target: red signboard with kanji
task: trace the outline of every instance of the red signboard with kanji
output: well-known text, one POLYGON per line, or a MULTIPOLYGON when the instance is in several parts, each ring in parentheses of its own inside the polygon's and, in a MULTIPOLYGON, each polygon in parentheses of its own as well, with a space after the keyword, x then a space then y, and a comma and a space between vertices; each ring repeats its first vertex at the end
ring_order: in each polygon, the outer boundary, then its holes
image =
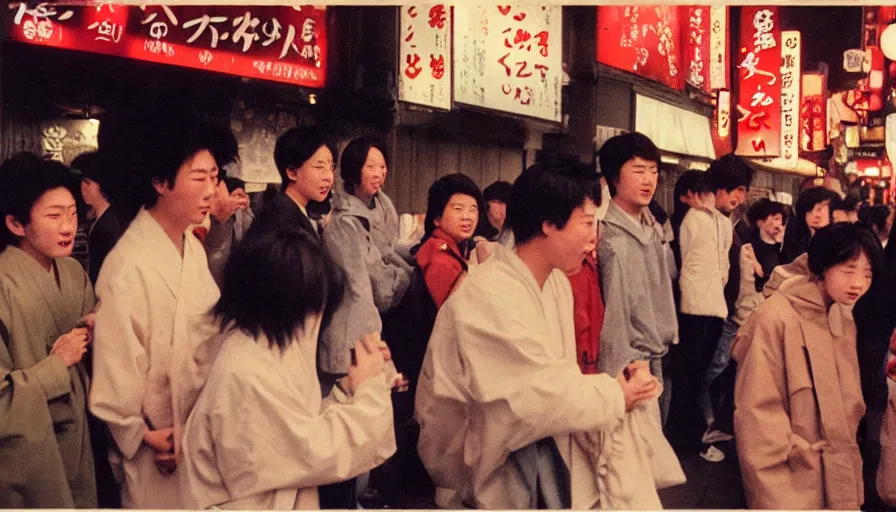
POLYGON ((154 5, 141 7, 107 4, 92 6, 65 6, 42 3, 31 9, 24 4, 10 4, 11 29, 8 36, 14 40, 32 44, 92 52, 166 64, 175 65, 318 88, 325 86, 327 53, 326 12, 325 7, 305 6, 223 6, 183 7, 154 5))
POLYGON ((682 20, 685 25, 683 31, 683 52, 685 59, 685 81, 693 86, 708 92, 712 92, 710 77, 710 58, 711 23, 709 6, 682 6, 678 8, 686 15, 682 20))
POLYGON ((740 50, 738 55, 737 134, 736 154, 753 157, 772 157, 780 155, 781 146, 781 33, 779 21, 779 8, 775 6, 752 7, 744 6, 741 11, 740 50))
POLYGON ((598 7, 597 21, 596 56, 598 62, 660 82, 676 89, 683 89, 685 78, 689 76, 688 63, 683 61, 681 47, 681 32, 680 7, 672 5, 612 5, 598 7))
POLYGON ((802 76, 802 92, 800 106, 800 147, 803 151, 814 152, 824 150, 827 144, 827 93, 824 75, 819 73, 807 73, 802 76))

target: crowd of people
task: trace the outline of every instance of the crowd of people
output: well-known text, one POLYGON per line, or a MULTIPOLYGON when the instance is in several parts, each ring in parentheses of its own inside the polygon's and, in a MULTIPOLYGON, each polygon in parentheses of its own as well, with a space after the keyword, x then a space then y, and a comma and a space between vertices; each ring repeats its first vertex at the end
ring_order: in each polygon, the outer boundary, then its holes
POLYGON ((239 148, 230 130, 171 117, 140 132, 143 159, 129 167, 132 189, 141 205, 130 214, 110 191, 112 170, 104 147, 65 166, 24 152, 0 166, 0 458, 0 507, 305 509, 408 506, 416 496, 431 496, 440 508, 588 508, 659 509, 659 490, 686 482, 679 458, 698 455, 711 464, 726 458, 720 443, 735 443, 749 508, 806 509, 896 506, 892 464, 896 465, 896 368, 891 340, 896 322, 896 247, 886 244, 894 228, 892 207, 864 205, 820 187, 802 191, 793 209, 766 197, 745 205, 754 173, 743 159, 730 154, 677 179, 671 215, 655 202, 661 152, 643 133, 628 133, 608 139, 596 156, 600 171, 573 158, 548 154, 510 183, 497 181, 483 190, 462 172, 441 176, 429 189, 421 233, 403 233, 396 208, 383 190, 389 163, 387 147, 372 137, 355 138, 341 152, 318 126, 291 128, 271 148, 283 186, 258 206, 231 171, 240 165, 239 148), (90 210, 88 269, 69 257, 83 209, 90 210))

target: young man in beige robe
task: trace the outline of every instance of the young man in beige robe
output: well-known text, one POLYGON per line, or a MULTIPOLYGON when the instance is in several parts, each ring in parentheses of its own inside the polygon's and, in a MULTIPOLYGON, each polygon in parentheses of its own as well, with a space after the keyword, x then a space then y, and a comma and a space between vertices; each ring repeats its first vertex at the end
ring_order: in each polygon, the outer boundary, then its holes
POLYGON ((63 165, 42 161, 34 154, 20 154, 7 161, 2 170, 0 210, 3 221, 0 235, 0 386, 0 508, 96 508, 97 502, 93 461, 86 416, 86 398, 88 382, 82 359, 89 341, 89 319, 84 317, 94 308, 95 299, 87 274, 77 261, 70 257, 77 228, 76 202, 71 191, 73 184, 63 165))
POLYGON ((90 412, 107 423, 114 441, 111 458, 116 458, 122 487, 122 505, 127 508, 184 508, 177 471, 181 429, 203 380, 205 368, 195 352, 217 332, 206 314, 220 296, 210 272, 202 243, 187 229, 202 222, 209 210, 215 190, 212 178, 217 168, 205 130, 177 125, 169 126, 147 142, 151 161, 146 166, 152 187, 150 198, 105 260, 97 285, 98 304, 95 335, 94 383, 90 396, 90 412))
POLYGON ((416 397, 416 414, 422 428, 418 448, 422 461, 439 489, 440 505, 455 508, 465 506, 490 509, 595 507, 600 493, 589 456, 574 434, 614 427, 634 404, 658 391, 655 379, 642 386, 630 383, 621 375, 582 375, 576 360, 572 291, 564 271, 576 268, 595 245, 595 204, 589 192, 596 177, 591 169, 577 162, 538 165, 525 171, 513 186, 507 221, 514 231, 515 249, 499 246, 486 262, 472 268, 466 279, 440 309, 426 353, 416 397))

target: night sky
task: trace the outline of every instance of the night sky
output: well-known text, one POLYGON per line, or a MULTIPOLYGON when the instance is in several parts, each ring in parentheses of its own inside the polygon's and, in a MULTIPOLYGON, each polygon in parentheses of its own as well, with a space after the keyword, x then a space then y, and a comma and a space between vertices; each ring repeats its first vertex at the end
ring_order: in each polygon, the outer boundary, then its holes
POLYGON ((799 30, 802 35, 802 57, 804 70, 815 69, 818 62, 826 62, 830 67, 830 90, 835 91, 841 90, 850 86, 849 82, 861 78, 861 74, 849 74, 842 70, 842 55, 845 50, 861 48, 862 24, 862 7, 783 7, 782 12, 782 25, 784 29, 799 30))

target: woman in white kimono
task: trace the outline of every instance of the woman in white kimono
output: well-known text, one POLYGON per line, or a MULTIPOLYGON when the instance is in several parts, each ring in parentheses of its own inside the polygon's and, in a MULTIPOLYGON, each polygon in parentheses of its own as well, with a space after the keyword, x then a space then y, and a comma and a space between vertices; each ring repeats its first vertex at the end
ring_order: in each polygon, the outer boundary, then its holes
POLYGON ((375 333, 354 342, 353 362, 326 400, 322 400, 315 362, 317 340, 325 310, 337 306, 343 290, 341 273, 324 252, 319 242, 296 226, 276 230, 251 230, 233 251, 225 269, 221 298, 213 312, 221 327, 221 347, 208 379, 185 426, 181 483, 187 508, 282 509, 319 508, 317 486, 349 479, 380 464, 395 452, 390 386, 383 371, 388 352, 375 333))

